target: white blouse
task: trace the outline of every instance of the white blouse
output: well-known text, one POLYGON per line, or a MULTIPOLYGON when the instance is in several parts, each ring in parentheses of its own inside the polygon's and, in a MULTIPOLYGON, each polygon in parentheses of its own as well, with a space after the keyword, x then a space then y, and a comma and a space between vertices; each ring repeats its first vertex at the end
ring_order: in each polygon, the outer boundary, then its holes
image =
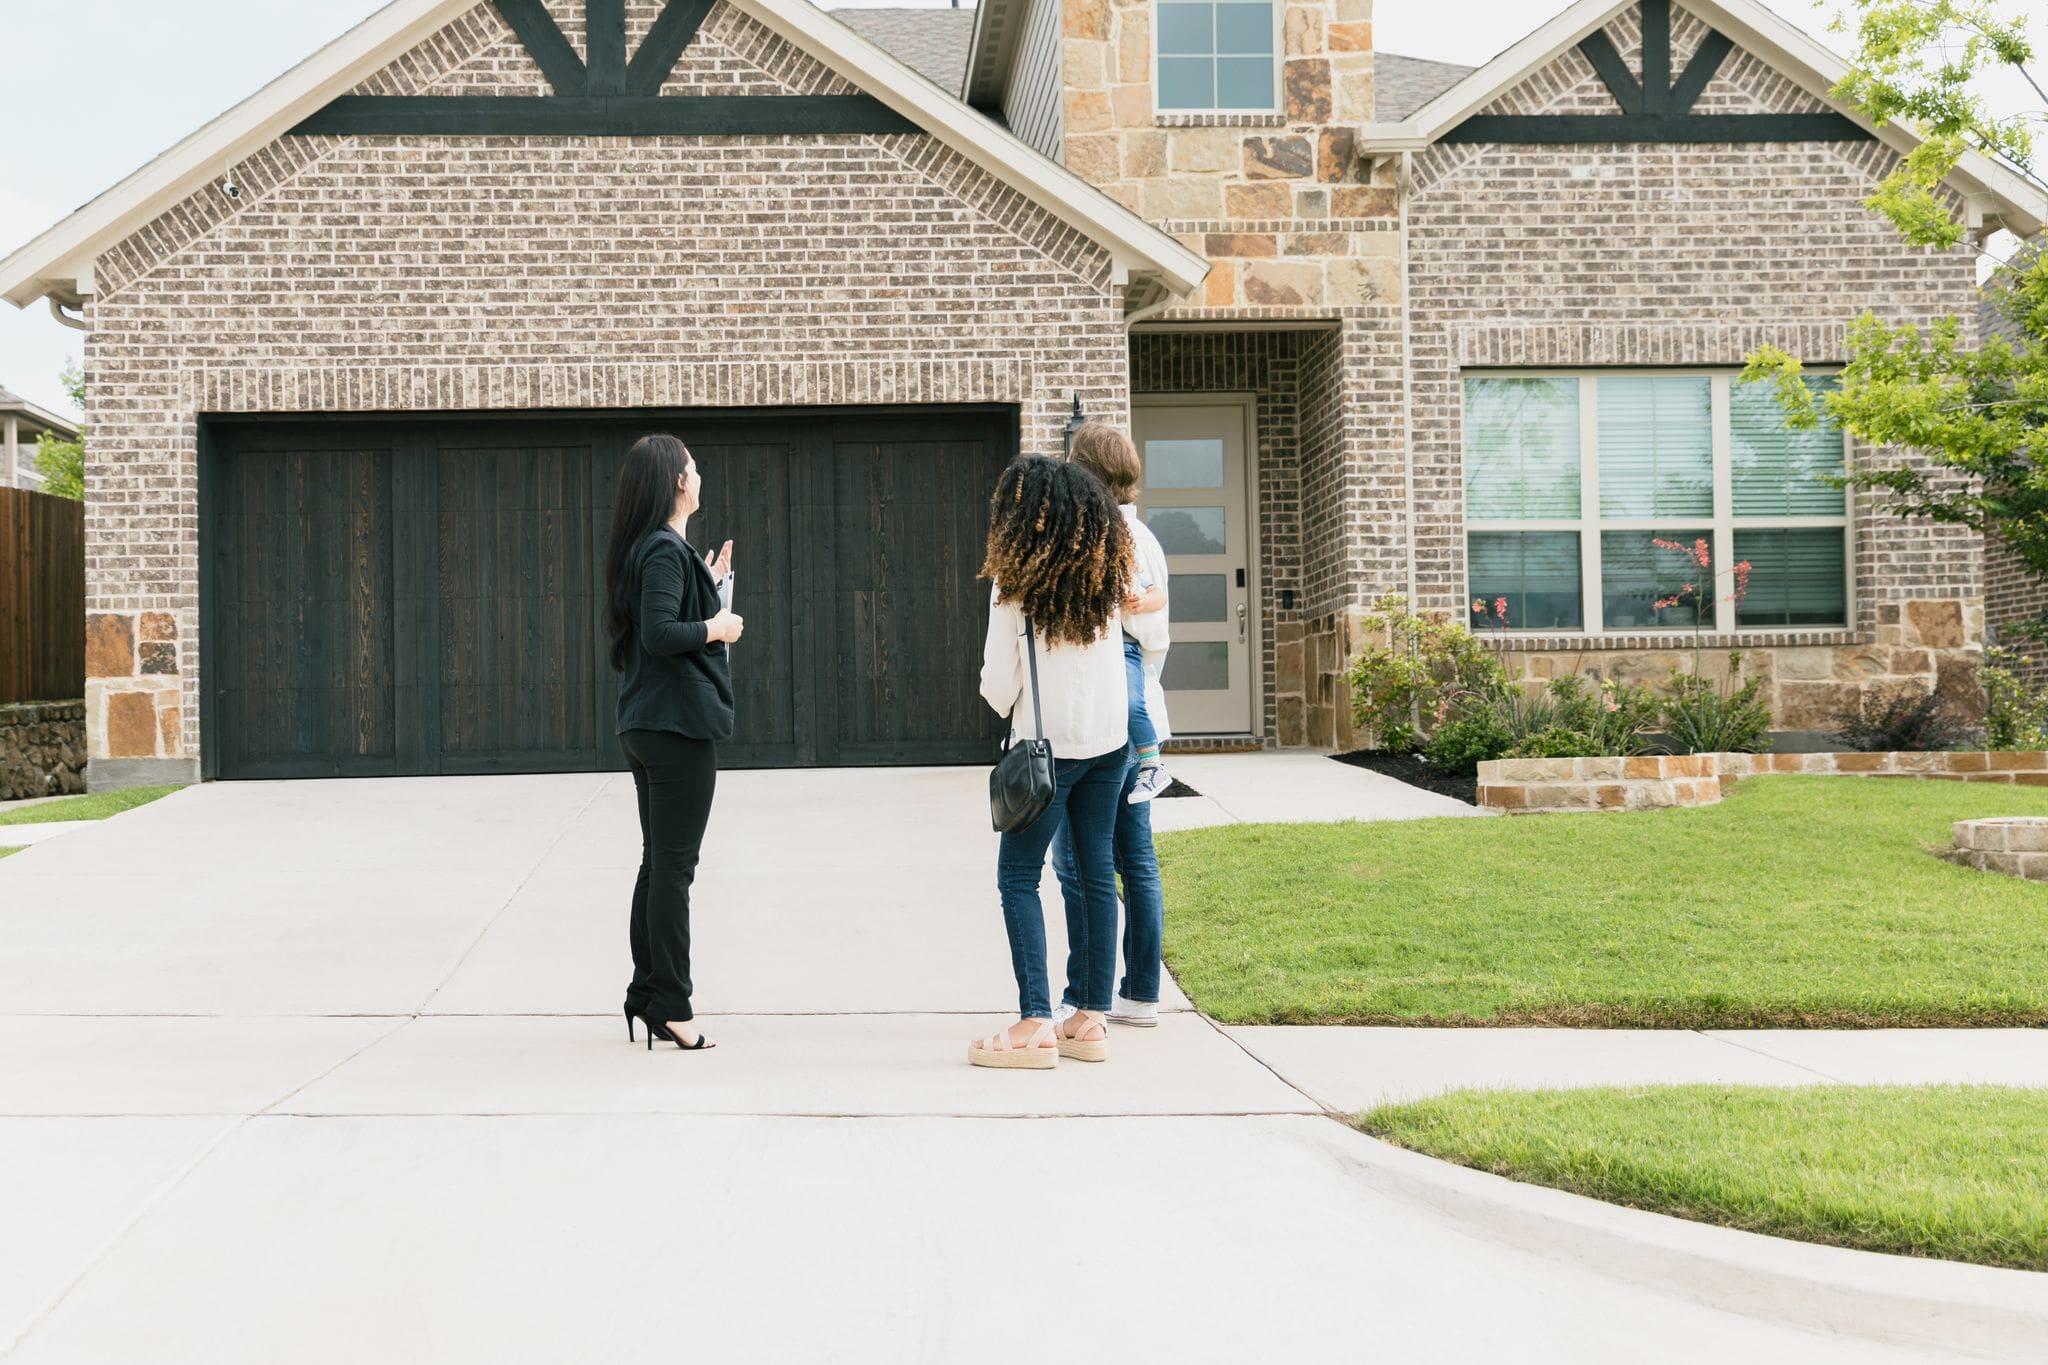
MULTIPOLYGON (((1056 759, 1086 759, 1124 748, 1128 742, 1128 709, 1121 629, 1114 618, 1099 638, 1087 646, 1064 644, 1049 647, 1042 637, 1036 639, 1037 671, 1042 693, 1044 733, 1056 759)), ((993 591, 980 685, 981 695, 998 714, 1010 719, 1015 735, 1028 738, 1034 735, 1023 613, 1015 603, 998 604, 993 591)))

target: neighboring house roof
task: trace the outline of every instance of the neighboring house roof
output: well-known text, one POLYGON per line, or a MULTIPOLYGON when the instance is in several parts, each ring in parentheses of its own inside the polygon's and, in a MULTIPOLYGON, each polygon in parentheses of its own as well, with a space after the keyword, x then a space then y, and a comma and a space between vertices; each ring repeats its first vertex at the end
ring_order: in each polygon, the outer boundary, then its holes
POLYGON ((1387 122, 1404 119, 1477 69, 1464 65, 1410 57, 1387 52, 1375 52, 1373 63, 1375 114, 1380 121, 1387 122))
MULTIPOLYGON (((474 7, 479 0, 396 0, 0 262, 0 295, 20 308, 47 296, 72 304, 92 293, 94 260, 246 156, 271 142, 474 7)), ((1110 251, 1119 280, 1150 276, 1176 294, 1192 290, 1208 272, 1207 261, 881 49, 805 0, 729 0, 739 10, 1110 251)))
MULTIPOLYGON (((1638 0, 1578 0, 1560 14, 1407 115, 1365 126, 1358 132, 1361 151, 1415 151, 1428 146, 1630 7, 1638 0)), ((1895 122, 1880 126, 1832 98, 1832 87, 1851 70, 1844 59, 1756 0, 1682 0, 1683 8, 1904 155, 1924 140, 1913 125, 1895 122)), ((2048 189, 2002 161, 1975 151, 1964 153, 1949 183, 1964 199, 1974 219, 2032 237, 2048 220, 2048 189)))
POLYGON ((76 440, 80 430, 76 422, 44 408, 0 386, 0 425, 8 415, 15 417, 18 423, 18 439, 27 442, 46 431, 63 439, 76 440))
POLYGON ((975 15, 974 5, 961 8, 839 8, 828 11, 833 17, 947 91, 957 94, 961 87, 975 15))

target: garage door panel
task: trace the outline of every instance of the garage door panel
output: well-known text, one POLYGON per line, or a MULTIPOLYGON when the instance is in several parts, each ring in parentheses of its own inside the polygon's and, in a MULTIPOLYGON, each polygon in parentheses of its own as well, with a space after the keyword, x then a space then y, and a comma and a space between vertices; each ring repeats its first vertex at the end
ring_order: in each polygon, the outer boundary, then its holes
POLYGON ((214 561, 220 568, 221 636, 215 656, 220 667, 224 752, 251 775, 288 776, 347 771, 390 771, 396 760, 390 561, 392 544, 391 457, 387 449, 285 451, 259 465, 238 470, 222 501, 241 512, 220 518, 214 561))
POLYGON ((597 738, 593 701, 598 617, 589 571, 590 489, 584 474, 594 456, 589 445, 443 446, 435 452, 438 493, 437 659, 439 742, 435 763, 443 772, 585 769, 595 765, 597 738))
POLYGON ((619 468, 629 442, 648 430, 673 430, 689 442, 705 472, 706 500, 690 530, 702 548, 733 539, 747 636, 731 655, 740 731, 720 755, 727 766, 986 761, 998 726, 976 695, 986 590, 978 581, 988 491, 1014 444, 1014 421, 998 413, 868 415, 801 413, 544 420, 287 423, 210 428, 205 481, 205 659, 210 770, 227 777, 586 770, 624 767, 612 732, 618 688, 602 634, 604 554, 619 468))
POLYGON ((736 734, 728 747, 733 765, 780 766, 812 761, 802 729, 811 681, 799 675, 799 630, 792 573, 797 557, 793 540, 793 481, 801 459, 794 441, 745 440, 735 431, 714 427, 688 433, 688 442, 703 478, 702 503, 690 526, 691 541, 698 550, 711 554, 728 539, 735 543, 736 609, 746 622, 746 637, 729 655, 736 710, 736 734))
POLYGON ((986 618, 985 600, 975 581, 986 531, 986 497, 1010 451, 986 423, 948 422, 926 438, 906 438, 901 430, 862 421, 843 428, 833 448, 836 656, 846 691, 838 726, 837 758, 845 762, 962 762, 988 759, 1001 727, 978 697, 979 669, 986 618))

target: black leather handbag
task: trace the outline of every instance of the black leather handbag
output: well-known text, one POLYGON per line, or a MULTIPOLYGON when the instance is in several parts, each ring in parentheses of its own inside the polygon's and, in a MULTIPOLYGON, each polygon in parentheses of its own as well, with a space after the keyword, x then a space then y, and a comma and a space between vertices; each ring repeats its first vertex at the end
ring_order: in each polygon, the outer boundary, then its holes
POLYGON ((1027 619, 1026 634, 1036 737, 1016 740, 1008 745, 990 774, 989 787, 993 829, 999 833, 1017 832, 1029 827, 1047 811, 1055 796, 1056 780, 1052 747, 1044 735, 1032 626, 1027 619))

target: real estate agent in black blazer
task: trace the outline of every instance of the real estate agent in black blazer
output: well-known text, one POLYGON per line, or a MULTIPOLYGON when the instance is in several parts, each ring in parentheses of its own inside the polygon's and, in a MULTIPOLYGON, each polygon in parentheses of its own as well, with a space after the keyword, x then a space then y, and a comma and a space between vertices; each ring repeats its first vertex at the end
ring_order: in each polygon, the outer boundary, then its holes
POLYGON ((615 727, 635 784, 643 851, 632 900, 629 934, 634 970, 623 1004, 630 1040, 636 1016, 646 1024, 650 1049, 656 1038, 693 1051, 712 1045, 688 1024, 693 1019, 690 947, 690 893, 715 790, 717 743, 733 736, 735 711, 727 648, 742 635, 744 621, 722 605, 718 584, 730 572, 731 542, 707 563, 685 538, 688 518, 701 504, 701 476, 686 446, 674 436, 650 435, 633 444, 621 470, 606 567, 608 630, 613 668, 623 675, 615 727))

